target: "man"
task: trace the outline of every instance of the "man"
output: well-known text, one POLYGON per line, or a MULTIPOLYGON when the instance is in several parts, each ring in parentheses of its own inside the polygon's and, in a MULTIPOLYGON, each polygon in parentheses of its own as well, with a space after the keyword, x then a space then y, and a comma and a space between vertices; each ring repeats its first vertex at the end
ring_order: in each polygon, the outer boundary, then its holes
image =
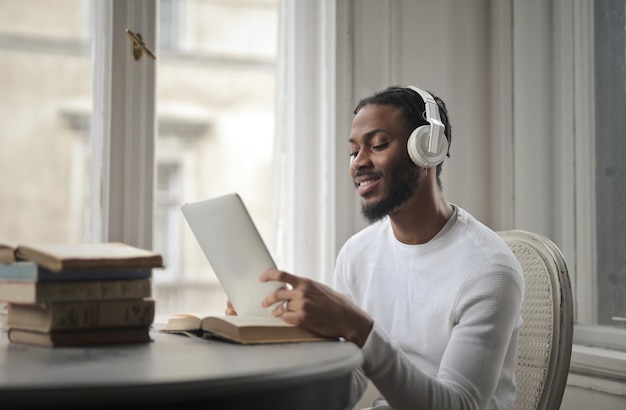
POLYGON ((392 87, 360 102, 355 111, 349 142, 351 149, 350 174, 362 199, 362 214, 372 224, 348 240, 338 255, 335 271, 335 290, 314 281, 275 270, 262 273, 261 281, 277 280, 292 286, 274 291, 264 300, 264 307, 283 302, 273 313, 288 322, 314 330, 325 335, 342 337, 360 347, 364 357, 364 366, 353 376, 354 402, 360 397, 370 378, 384 398, 375 403, 376 409, 494 409, 513 408, 516 393, 514 375, 523 285, 520 266, 504 242, 494 233, 461 208, 451 204, 444 198, 439 177, 442 159, 448 154, 451 131, 445 104, 427 92, 416 88, 392 87))

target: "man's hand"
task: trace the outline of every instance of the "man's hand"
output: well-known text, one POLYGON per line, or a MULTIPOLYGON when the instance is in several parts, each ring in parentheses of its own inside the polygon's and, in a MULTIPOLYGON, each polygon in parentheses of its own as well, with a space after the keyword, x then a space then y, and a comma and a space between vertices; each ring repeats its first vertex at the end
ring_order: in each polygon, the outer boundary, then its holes
POLYGON ((306 278, 296 276, 279 270, 272 269, 263 273, 260 278, 261 282, 274 281, 279 281, 289 285, 274 291, 264 299, 263 306, 267 307, 279 302, 284 302, 271 313, 276 317, 281 316, 285 322, 304 327, 326 336, 335 337, 343 337, 362 348, 372 327, 374 320, 346 297, 325 285, 306 278))
POLYGON ((227 306, 225 310, 225 314, 229 316, 237 316, 237 313, 229 299, 227 299, 227 306))

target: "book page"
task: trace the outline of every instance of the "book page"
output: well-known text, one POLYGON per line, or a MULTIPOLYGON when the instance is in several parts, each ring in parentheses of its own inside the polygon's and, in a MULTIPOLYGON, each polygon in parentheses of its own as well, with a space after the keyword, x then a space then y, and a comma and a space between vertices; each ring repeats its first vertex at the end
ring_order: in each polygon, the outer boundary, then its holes
POLYGON ((176 314, 169 318, 164 331, 189 330, 195 330, 200 329, 201 321, 201 317, 196 315, 186 314, 176 314))
POLYGON ((231 316, 225 315, 223 316, 213 316, 204 318, 204 321, 218 320, 222 320, 232 324, 235 326, 240 327, 253 326, 257 327, 261 326, 270 327, 294 327, 294 325, 289 324, 285 322, 282 318, 278 317, 244 316, 231 316))

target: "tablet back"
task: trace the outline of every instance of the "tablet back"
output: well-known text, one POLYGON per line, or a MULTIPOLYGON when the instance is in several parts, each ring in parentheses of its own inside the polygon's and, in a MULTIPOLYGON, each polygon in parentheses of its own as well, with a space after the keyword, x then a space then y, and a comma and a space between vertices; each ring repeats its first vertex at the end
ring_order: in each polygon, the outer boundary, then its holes
POLYGON ((240 316, 269 316, 273 307, 263 308, 260 303, 273 290, 284 285, 280 282, 259 282, 259 276, 266 270, 276 266, 257 229, 239 195, 234 193, 186 204, 180 208, 195 237, 208 260, 227 296, 240 316))

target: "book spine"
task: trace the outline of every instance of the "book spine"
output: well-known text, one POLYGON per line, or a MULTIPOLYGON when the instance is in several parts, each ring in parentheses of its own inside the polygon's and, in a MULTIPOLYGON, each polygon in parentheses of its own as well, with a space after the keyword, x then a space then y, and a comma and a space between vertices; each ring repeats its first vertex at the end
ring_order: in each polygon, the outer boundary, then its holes
POLYGON ((105 329, 85 331, 83 330, 75 330, 44 333, 18 329, 8 329, 8 336, 9 341, 15 343, 22 343, 43 346, 77 346, 98 345, 122 343, 136 343, 151 342, 149 327, 132 327, 134 328, 114 329, 105 329))
POLYGON ((10 264, 15 262, 16 260, 15 253, 15 249, 10 247, 4 246, 0 243, 0 264, 10 264))
POLYGON ((127 280, 54 282, 36 283, 38 282, 4 280, 0 280, 0 301, 12 303, 33 304, 39 303, 90 300, 139 299, 152 297, 151 279, 133 279, 127 280))
POLYGON ((32 303, 87 300, 141 299, 151 297, 151 283, 149 279, 138 279, 135 280, 88 281, 71 283, 65 282, 52 282, 35 284, 36 288, 36 299, 32 303))
POLYGON ((100 269, 66 272, 55 272, 29 261, 20 261, 12 264, 0 265, 0 280, 17 280, 44 282, 75 281, 106 280, 137 279, 150 278, 152 275, 152 268, 130 268, 108 269, 100 269))
POLYGON ((131 279, 150 278, 152 275, 152 268, 130 268, 108 269, 98 269, 81 271, 61 272, 57 272, 51 271, 43 267, 38 267, 37 275, 38 281, 43 282, 72 281, 101 280, 112 280, 131 279))
POLYGON ((7 328, 13 328, 41 331, 53 331, 60 330, 147 326, 153 323, 155 308, 155 303, 153 299, 131 300, 64 302, 49 303, 44 305, 18 305, 10 304, 7 320, 7 328))
POLYGON ((6 264, 0 265, 0 278, 6 280, 37 280, 37 265, 31 262, 20 262, 22 261, 10 264, 6 264))

